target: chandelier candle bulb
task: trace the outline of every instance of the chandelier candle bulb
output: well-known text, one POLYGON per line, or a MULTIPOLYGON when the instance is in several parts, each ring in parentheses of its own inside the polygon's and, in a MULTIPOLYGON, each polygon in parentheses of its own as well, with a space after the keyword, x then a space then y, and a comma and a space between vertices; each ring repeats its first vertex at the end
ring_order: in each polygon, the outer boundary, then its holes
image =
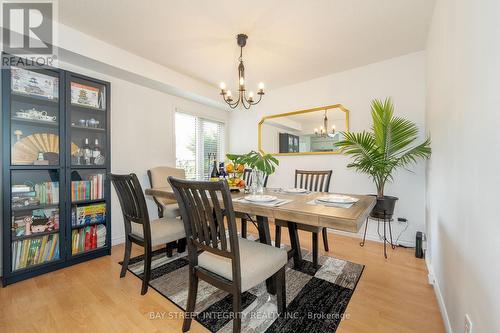
POLYGON ((225 90, 226 86, 227 85, 223 82, 221 82, 220 84, 220 88, 223 92, 225 90))
POLYGON ((244 79, 242 76, 239 81, 240 86, 244 86, 244 79))

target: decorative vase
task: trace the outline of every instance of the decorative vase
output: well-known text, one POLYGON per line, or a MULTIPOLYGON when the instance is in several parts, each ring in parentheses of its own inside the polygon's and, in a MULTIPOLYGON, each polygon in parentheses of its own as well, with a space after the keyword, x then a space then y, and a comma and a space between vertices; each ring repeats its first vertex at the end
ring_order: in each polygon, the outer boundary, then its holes
POLYGON ((251 175, 251 194, 256 195, 263 195, 264 189, 264 182, 265 176, 264 172, 256 169, 253 169, 251 175))

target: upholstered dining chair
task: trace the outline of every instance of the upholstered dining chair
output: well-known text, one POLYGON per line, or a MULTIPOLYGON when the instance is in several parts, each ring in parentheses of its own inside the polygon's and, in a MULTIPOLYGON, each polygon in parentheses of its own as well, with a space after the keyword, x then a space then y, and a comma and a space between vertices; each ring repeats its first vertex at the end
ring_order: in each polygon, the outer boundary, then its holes
POLYGON ((127 175, 121 175, 111 174, 110 178, 115 188, 121 206, 125 228, 125 249, 124 258, 120 275, 120 279, 124 277, 126 273, 130 259, 132 242, 144 248, 144 270, 141 293, 142 295, 146 294, 151 274, 151 270, 152 248, 159 245, 165 245, 169 243, 180 239, 185 238, 184 223, 179 219, 166 217, 150 221, 145 199, 141 186, 136 175, 132 173, 127 175))
MULTIPOLYGON (((236 212, 236 218, 240 218, 241 222, 241 237, 243 238, 247 238, 247 224, 249 221, 251 222, 257 227, 255 220, 256 220, 255 216, 252 216, 246 213, 238 212, 236 212)), ((242 177, 244 181, 246 186, 250 186, 252 182, 251 173, 252 173, 252 169, 246 168, 243 173, 243 177, 242 177)), ((264 187, 267 187, 268 175, 266 175, 264 179, 264 187)))
MULTIPOLYGON (((151 188, 172 188, 168 182, 168 177, 172 176, 176 178, 180 178, 185 179, 185 170, 166 166, 161 166, 155 167, 147 171, 148 176, 151 188)), ((153 197, 158 209, 158 214, 159 218, 166 217, 176 217, 180 216, 180 211, 177 203, 174 201, 162 198, 153 197)))
MULTIPOLYGON (((233 332, 241 332, 241 293, 270 278, 274 279, 276 287, 278 314, 286 310, 285 273, 285 268, 287 261, 287 251, 270 246, 238 237, 235 216, 228 184, 224 181, 213 182, 191 181, 168 177, 172 186, 180 208, 186 231, 189 263, 189 286, 186 313, 193 313, 195 308, 199 278, 208 283, 231 294, 233 302, 233 332), (218 199, 222 198, 222 206, 218 199)), ((192 316, 186 316, 183 325, 183 332, 188 331, 191 324, 192 316)))
MULTIPOLYGON (((315 192, 328 192, 332 173, 333 170, 319 171, 295 170, 295 179, 294 184, 295 188, 300 188, 315 192)), ((307 231, 312 233, 313 261, 314 266, 317 266, 318 260, 318 234, 322 232, 323 243, 325 251, 329 251, 328 237, 326 228, 318 226, 314 226, 297 223, 297 229, 307 231)), ((275 224, 276 229, 275 234, 275 247, 281 247, 281 227, 286 227, 288 223, 282 220, 276 219, 275 224)))
MULTIPOLYGON (((171 187, 167 180, 169 176, 185 179, 185 170, 166 166, 160 166, 149 169, 147 173, 151 188, 167 188, 171 189, 171 187)), ((167 217, 168 218, 173 218, 180 217, 180 212, 177 202, 168 199, 153 197, 153 199, 157 206, 159 218, 167 217)), ((177 246, 178 252, 185 252, 185 238, 176 242, 167 244, 167 256, 171 258, 173 248, 177 246)))

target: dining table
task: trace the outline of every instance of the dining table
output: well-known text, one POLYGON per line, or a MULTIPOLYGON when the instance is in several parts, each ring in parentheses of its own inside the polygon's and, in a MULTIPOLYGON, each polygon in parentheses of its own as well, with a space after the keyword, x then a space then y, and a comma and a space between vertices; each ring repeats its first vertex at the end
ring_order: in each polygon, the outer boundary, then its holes
MULTIPOLYGON (((321 192, 289 193, 279 188, 265 188, 263 194, 275 197, 276 204, 250 202, 244 199, 248 194, 241 190, 231 192, 233 207, 236 212, 245 213, 251 216, 255 216, 260 242, 271 246, 271 240, 269 224, 270 219, 286 221, 290 237, 291 249, 288 253, 289 258, 293 257, 295 267, 299 267, 305 264, 303 260, 298 233, 297 224, 323 227, 348 232, 357 233, 367 218, 376 203, 376 197, 371 195, 339 194, 321 192), (316 199, 332 195, 341 195, 354 198, 356 202, 351 205, 340 205, 322 204, 316 199)), ((169 200, 175 203, 176 199, 172 189, 168 187, 152 188, 145 190, 146 195, 169 200)), ((223 204, 221 197, 219 204, 223 204)))

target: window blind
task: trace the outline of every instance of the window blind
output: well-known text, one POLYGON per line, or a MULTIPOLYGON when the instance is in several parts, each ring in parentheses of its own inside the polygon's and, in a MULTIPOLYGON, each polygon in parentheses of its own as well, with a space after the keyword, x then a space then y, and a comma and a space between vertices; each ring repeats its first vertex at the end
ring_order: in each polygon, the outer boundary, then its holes
POLYGON ((203 118, 179 112, 176 112, 175 117, 176 158, 176 166, 185 170, 187 179, 208 180, 211 168, 209 156, 216 156, 218 161, 224 160, 225 154, 225 132, 224 123, 203 118))

